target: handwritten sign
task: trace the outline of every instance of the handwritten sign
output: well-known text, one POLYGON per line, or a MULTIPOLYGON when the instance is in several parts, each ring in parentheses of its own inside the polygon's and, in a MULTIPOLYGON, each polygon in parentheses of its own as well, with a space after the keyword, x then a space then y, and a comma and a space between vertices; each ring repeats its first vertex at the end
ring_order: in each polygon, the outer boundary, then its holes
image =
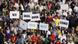
POLYGON ((38 27, 38 23, 36 22, 28 22, 28 29, 37 29, 38 27))
POLYGON ((10 18, 13 19, 19 19, 19 11, 10 11, 10 18))
POLYGON ((68 20, 60 19, 60 22, 59 26, 61 27, 68 28, 69 22, 68 20))
POLYGON ((32 12, 23 12, 23 20, 30 20, 31 18, 32 12))
POLYGON ((40 19, 40 14, 32 14, 31 17, 31 21, 39 21, 40 19))
POLYGON ((24 30, 26 30, 28 26, 28 23, 22 20, 20 20, 20 24, 19 27, 24 30))
POLYGON ((39 29, 42 30, 46 30, 47 31, 49 29, 48 24, 42 23, 39 24, 39 29))

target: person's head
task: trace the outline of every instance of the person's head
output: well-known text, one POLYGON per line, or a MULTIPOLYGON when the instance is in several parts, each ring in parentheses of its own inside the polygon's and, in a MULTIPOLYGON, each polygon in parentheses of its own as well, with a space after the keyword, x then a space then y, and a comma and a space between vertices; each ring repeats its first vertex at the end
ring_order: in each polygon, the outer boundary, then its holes
POLYGON ((40 37, 40 34, 37 34, 38 37, 40 37))

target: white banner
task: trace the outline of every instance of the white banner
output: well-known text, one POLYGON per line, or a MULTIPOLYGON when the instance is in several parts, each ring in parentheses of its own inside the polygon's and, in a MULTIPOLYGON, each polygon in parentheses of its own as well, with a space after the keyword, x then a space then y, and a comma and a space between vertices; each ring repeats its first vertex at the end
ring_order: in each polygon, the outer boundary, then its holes
POLYGON ((60 23, 59 26, 61 27, 68 28, 69 24, 69 21, 68 20, 60 19, 60 23))
POLYGON ((39 25, 39 29, 42 30, 48 31, 47 30, 49 29, 49 25, 44 23, 40 23, 39 25))
POLYGON ((28 22, 28 29, 37 29, 38 27, 38 23, 36 22, 28 22))
POLYGON ((62 4, 61 7, 62 10, 67 10, 68 12, 69 6, 68 8, 68 4, 62 4))
POLYGON ((23 20, 30 20, 31 18, 32 12, 23 12, 23 20))
POLYGON ((19 11, 10 11, 10 18, 13 19, 14 18, 15 19, 19 19, 19 11))
POLYGON ((26 30, 28 26, 28 23, 22 20, 20 20, 20 24, 19 27, 24 30, 26 30))
POLYGON ((31 17, 31 21, 39 21, 40 19, 40 14, 32 14, 31 17))

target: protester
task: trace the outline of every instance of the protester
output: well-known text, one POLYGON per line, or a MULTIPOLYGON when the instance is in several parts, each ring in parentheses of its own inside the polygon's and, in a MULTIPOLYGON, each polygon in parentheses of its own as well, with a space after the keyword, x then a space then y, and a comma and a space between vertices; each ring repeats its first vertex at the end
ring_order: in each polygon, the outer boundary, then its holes
MULTIPOLYGON (((78 1, 76 0, 0 0, 0 44, 5 44, 3 43, 8 44, 78 44, 78 1), (32 17, 33 15, 34 14, 35 14, 34 16, 37 15, 38 12, 40 19, 41 20, 34 19, 38 21, 33 21, 34 22, 38 23, 37 27, 38 26, 38 27, 34 29, 34 27, 33 29, 29 29, 28 24, 28 22, 33 22, 30 20, 29 19, 29 17, 32 17), (16 17, 12 18, 10 17, 12 17, 10 11, 14 11, 14 13, 17 11, 19 11, 19 15, 17 16, 17 13, 16 15, 17 17, 19 16, 19 18, 14 18, 16 17), (27 13, 27 15, 29 15, 28 13, 29 12, 31 12, 30 16, 27 16, 26 15, 27 19, 28 20, 21 18, 24 17, 23 14, 23 12, 28 12, 27 13), (41 27, 44 27, 48 29, 43 29, 41 30, 40 28, 40 25, 38 24, 43 23, 48 25, 47 27, 43 26, 41 26, 41 27), (21 22, 20 20, 22 20, 22 24, 21 22), (24 20, 24 24, 23 22, 24 20)), ((35 25, 31 25, 34 26, 36 27, 35 25)), ((29 27, 31 28, 33 27, 31 27, 29 27)), ((24 14, 25 15, 26 13, 24 14)), ((31 19, 33 18, 30 18, 31 19)))
POLYGON ((37 41, 38 39, 35 33, 33 33, 32 37, 31 35, 32 44, 37 44, 37 41))

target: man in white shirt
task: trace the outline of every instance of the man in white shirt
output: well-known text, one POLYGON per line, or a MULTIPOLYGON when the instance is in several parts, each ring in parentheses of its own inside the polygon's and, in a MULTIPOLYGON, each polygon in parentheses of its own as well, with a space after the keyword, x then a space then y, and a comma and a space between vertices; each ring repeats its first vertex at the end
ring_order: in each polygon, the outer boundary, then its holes
POLYGON ((48 29, 47 34, 47 38, 49 34, 50 36, 51 34, 51 33, 48 29))
POLYGON ((14 8, 15 6, 16 10, 19 10, 19 4, 17 3, 15 3, 14 8))
POLYGON ((74 9, 75 12, 78 12, 78 6, 75 6, 74 9))
POLYGON ((42 6, 41 4, 39 8, 40 12, 44 9, 43 4, 42 6))
POLYGON ((68 11, 69 15, 73 14, 72 13, 72 9, 70 7, 68 11))
POLYGON ((38 0, 33 0, 33 2, 38 3, 38 0))
POLYGON ((61 37, 61 43, 62 41, 62 40, 66 40, 66 35, 64 33, 61 37))
POLYGON ((30 7, 30 9, 33 9, 35 5, 34 2, 29 2, 29 4, 28 4, 30 7))

